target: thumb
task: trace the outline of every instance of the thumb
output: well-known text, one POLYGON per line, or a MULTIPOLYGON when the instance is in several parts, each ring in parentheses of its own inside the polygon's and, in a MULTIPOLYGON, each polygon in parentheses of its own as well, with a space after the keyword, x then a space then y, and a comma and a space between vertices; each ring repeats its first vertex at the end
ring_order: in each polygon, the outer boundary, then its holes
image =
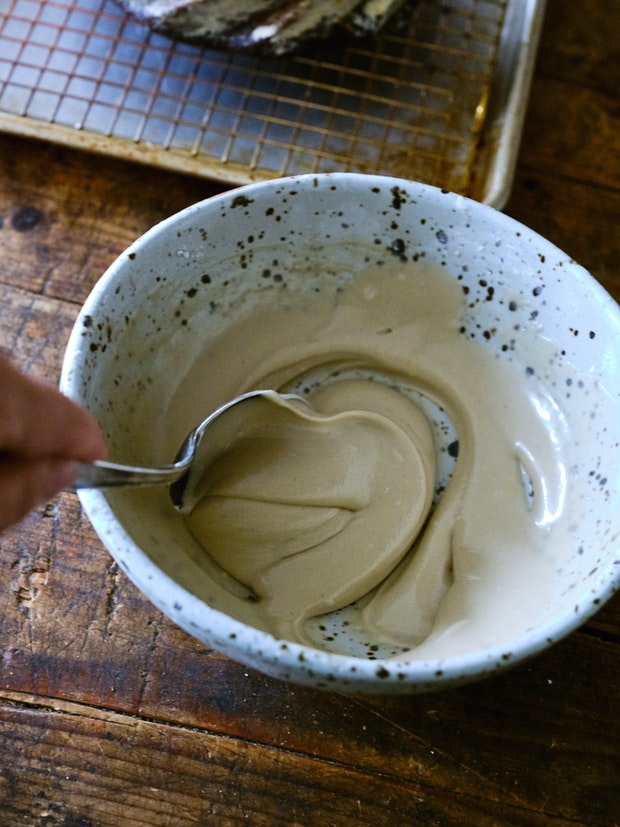
POLYGON ((70 461, 48 457, 41 459, 10 459, 0 464, 0 531, 19 521, 34 507, 70 485, 77 474, 77 463, 70 461))

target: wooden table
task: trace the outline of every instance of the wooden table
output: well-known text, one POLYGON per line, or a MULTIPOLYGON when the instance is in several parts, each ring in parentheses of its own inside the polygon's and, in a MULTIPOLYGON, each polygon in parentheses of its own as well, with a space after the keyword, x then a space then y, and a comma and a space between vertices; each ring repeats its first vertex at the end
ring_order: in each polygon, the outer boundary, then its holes
MULTIPOLYGON (((529 663, 483 683, 434 695, 394 698, 345 697, 287 685, 251 671, 205 648, 160 615, 120 572, 95 535, 75 496, 63 493, 0 538, 0 824, 87 827, 102 825, 396 825, 620 825, 620 596, 616 596, 586 626, 529 663)), ((27 371, 57 380, 66 339, 81 302, 105 268, 128 243, 161 218, 218 190, 211 183, 0 135, 0 343, 27 371)), ((589 269, 620 300, 620 181, 619 94, 620 0, 549 1, 513 194, 505 211, 543 234, 589 269)))

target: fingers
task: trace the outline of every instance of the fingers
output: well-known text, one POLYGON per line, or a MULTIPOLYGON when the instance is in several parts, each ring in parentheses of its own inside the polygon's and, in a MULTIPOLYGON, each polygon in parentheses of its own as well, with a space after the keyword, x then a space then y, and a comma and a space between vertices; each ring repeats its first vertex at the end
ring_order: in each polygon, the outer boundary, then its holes
POLYGON ((92 416, 81 407, 61 394, 57 388, 22 374, 4 357, 0 356, 0 452, 22 458, 53 457, 83 461, 92 461, 105 456, 105 443, 98 425, 92 416))
POLYGON ((96 421, 87 411, 61 394, 56 387, 23 375, 0 353, 0 531, 19 520, 36 505, 70 485, 77 473, 76 462, 88 462, 103 458, 106 453, 104 438, 96 421))
POLYGON ((24 460, 10 459, 0 463, 0 531, 21 520, 31 509, 71 484, 76 475, 77 467, 76 462, 49 458, 24 460))

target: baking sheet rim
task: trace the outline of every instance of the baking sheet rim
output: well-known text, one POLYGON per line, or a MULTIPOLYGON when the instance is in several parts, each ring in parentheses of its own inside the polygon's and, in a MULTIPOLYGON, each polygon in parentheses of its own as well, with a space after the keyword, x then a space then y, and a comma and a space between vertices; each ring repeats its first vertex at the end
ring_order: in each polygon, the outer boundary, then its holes
MULTIPOLYGON (((522 12, 523 25, 518 35, 517 60, 513 64, 514 75, 507 89, 503 90, 504 100, 497 101, 497 95, 503 92, 490 88, 489 113, 496 112, 495 116, 486 118, 479 137, 479 146, 488 146, 485 155, 484 184, 472 197, 499 210, 504 207, 509 197, 515 170, 545 8, 546 0, 527 0, 522 12), (492 144, 496 150, 489 153, 488 148, 492 144)), ((278 177, 277 173, 250 167, 230 161, 223 162, 143 141, 139 142, 124 138, 37 120, 28 116, 0 112, 0 131, 29 138, 39 139, 55 144, 125 161, 132 162, 189 175, 194 175, 229 186, 237 186, 278 177)), ((507 20, 520 0, 509 0, 505 22, 501 35, 502 40, 506 37, 507 20)), ((474 164, 477 179, 481 179, 480 164, 474 164)), ((501 57, 501 42, 497 57, 501 57)))

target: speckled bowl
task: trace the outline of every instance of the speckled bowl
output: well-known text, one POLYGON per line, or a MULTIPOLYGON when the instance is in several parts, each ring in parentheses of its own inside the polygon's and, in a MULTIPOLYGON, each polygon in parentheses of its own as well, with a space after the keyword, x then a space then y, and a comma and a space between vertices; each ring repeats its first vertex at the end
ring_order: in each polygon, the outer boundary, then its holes
MULTIPOLYGON (((122 569, 159 609, 199 640, 237 660, 281 679, 344 691, 386 693, 424 692, 479 679, 531 657, 575 629, 618 589, 620 576, 620 313, 617 305, 591 276, 550 243, 499 212, 456 195, 404 180, 352 174, 295 177, 247 186, 196 204, 155 226, 119 257, 97 284, 78 317, 67 348, 62 377, 62 390, 95 412, 107 436, 111 459, 144 464, 170 462, 182 438, 198 419, 195 402, 169 411, 185 371, 210 339, 234 321, 236 309, 256 300, 277 302, 281 290, 292 289, 300 261, 314 260, 326 290, 342 271, 354 276, 363 266, 368 246, 436 262, 462 284, 469 300, 461 322, 464 335, 491 349, 498 359, 520 359, 550 386, 576 432, 575 462, 565 481, 581 506, 575 512, 571 538, 557 554, 554 595, 542 617, 524 618, 523 632, 481 650, 465 652, 439 660, 369 657, 355 650, 340 652, 279 640, 254 625, 250 608, 228 616, 221 608, 221 581, 183 526, 169 519, 165 491, 155 501, 143 491, 83 492, 80 497, 93 526, 122 569), (606 410, 594 410, 586 388, 605 388, 606 410), (586 380, 566 387, 566 365, 586 380)), ((204 366, 204 382, 226 368, 226 363, 204 366)))

